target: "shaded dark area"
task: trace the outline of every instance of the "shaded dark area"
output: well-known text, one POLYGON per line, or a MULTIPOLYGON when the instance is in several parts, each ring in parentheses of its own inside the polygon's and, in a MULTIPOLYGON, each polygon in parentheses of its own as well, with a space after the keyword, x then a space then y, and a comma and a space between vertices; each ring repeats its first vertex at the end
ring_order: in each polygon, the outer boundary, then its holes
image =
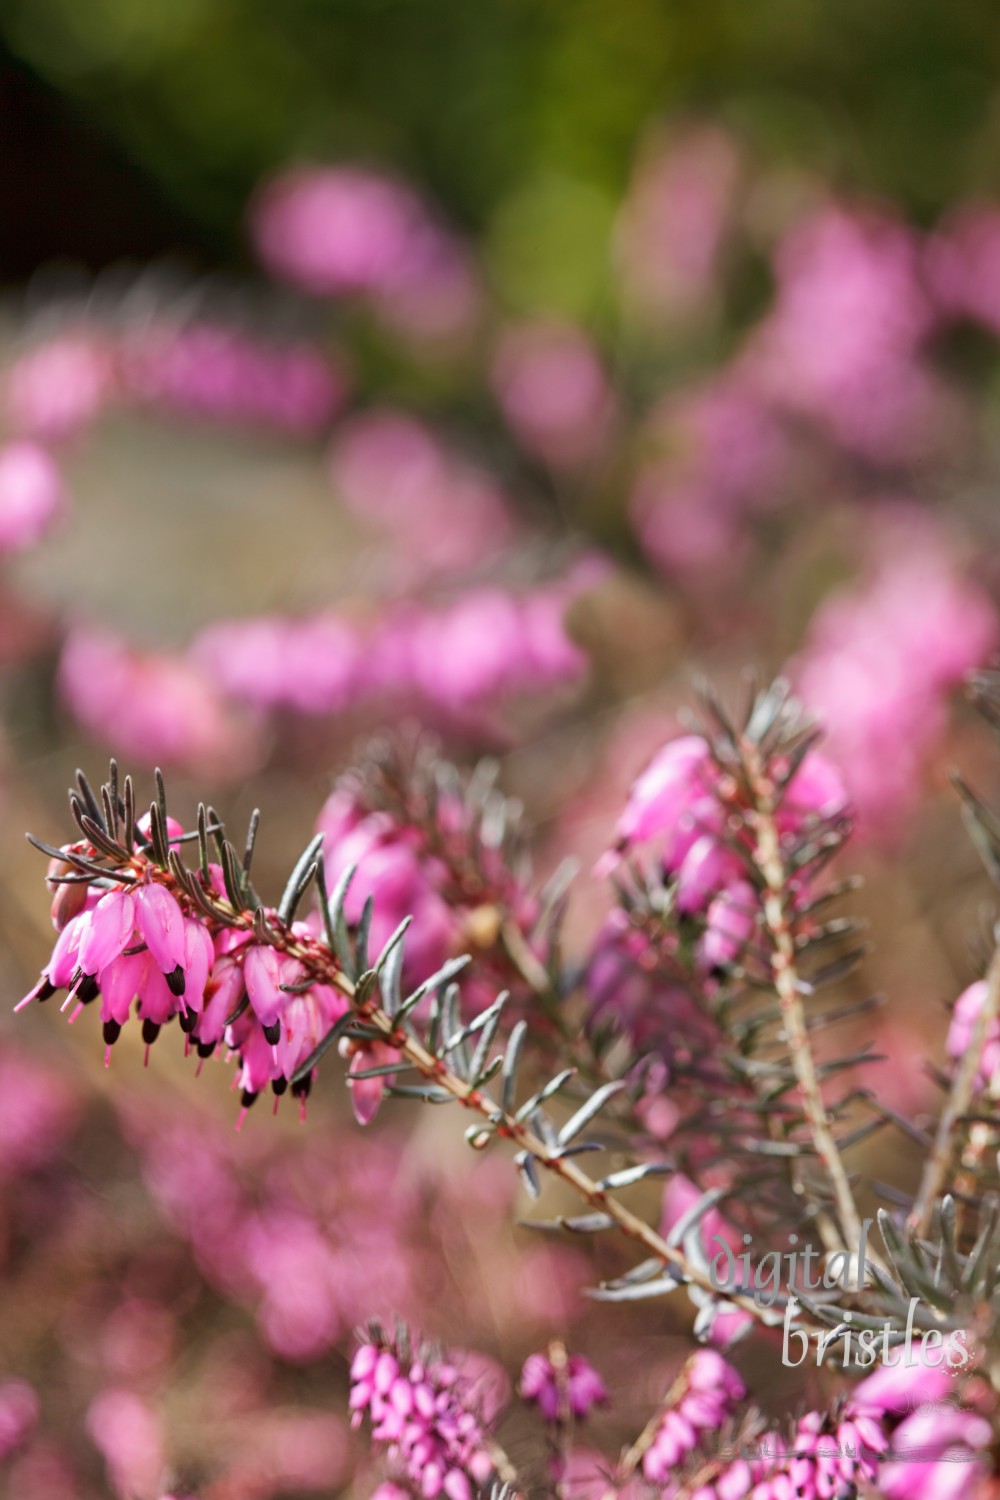
POLYGON ((175 255, 197 266, 231 253, 232 244, 185 213, 141 166, 137 165, 97 123, 88 109, 66 98, 16 60, 0 44, 0 140, 3 144, 0 177, 0 281, 10 284, 26 280, 40 266, 62 259, 95 270, 122 259, 148 260, 175 255))

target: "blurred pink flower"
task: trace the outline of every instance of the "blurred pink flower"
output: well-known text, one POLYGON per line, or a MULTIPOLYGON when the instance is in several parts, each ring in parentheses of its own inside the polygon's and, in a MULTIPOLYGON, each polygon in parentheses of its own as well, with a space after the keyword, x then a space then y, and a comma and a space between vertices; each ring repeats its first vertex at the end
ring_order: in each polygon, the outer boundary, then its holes
MULTIPOLYGON (((987 995, 987 981, 979 980, 967 987, 955 1002, 947 1037, 946 1048, 948 1056, 956 1061, 963 1057, 971 1045, 973 1032, 987 995)), ((995 1017, 987 1028, 982 1047, 977 1085, 981 1088, 989 1086, 994 1078, 1000 1078, 1000 1020, 995 1017)))
POLYGON ((802 699, 827 728, 830 751, 840 765, 864 832, 873 837, 890 837, 918 795, 923 772, 945 731, 948 695, 966 671, 981 663, 998 638, 998 619, 990 600, 972 582, 961 577, 942 540, 901 526, 886 533, 867 580, 837 592, 822 603, 813 618, 803 651, 793 669, 802 699))
POLYGON ((319 296, 342 295, 388 287, 402 279, 407 255, 427 226, 426 210, 412 190, 394 178, 355 166, 301 168, 279 176, 261 190, 251 210, 251 229, 258 254, 271 272, 319 296))
POLYGON ((258 255, 270 272, 317 296, 371 295, 376 311, 395 332, 417 340, 449 340, 465 334, 478 316, 481 294, 472 261, 462 245, 441 227, 413 189, 390 174, 347 165, 301 168, 283 174, 262 188, 251 208, 251 231, 258 255))
POLYGON ((296 621, 273 616, 224 621, 210 627, 194 641, 187 667, 193 677, 211 682, 234 698, 260 708, 293 707, 304 713, 324 714, 367 703, 403 705, 432 718, 439 715, 447 723, 503 704, 507 699, 576 684, 586 672, 587 656, 570 638, 564 622, 567 606, 600 576, 600 566, 583 557, 565 576, 521 594, 485 583, 436 606, 408 600, 390 607, 365 630, 330 613, 296 621))
MULTIPOLYGON (((732 1256, 738 1255, 742 1247, 740 1233, 717 1209, 711 1208, 697 1220, 690 1233, 695 1236, 703 1257, 717 1270, 719 1285, 728 1286, 728 1265, 722 1245, 727 1245, 732 1256)), ((660 1231, 666 1237, 702 1199, 703 1191, 679 1171, 669 1178, 664 1191, 661 1208, 660 1231)), ((726 1347, 746 1332, 754 1323, 753 1314, 725 1302, 725 1294, 722 1290, 715 1300, 720 1309, 709 1317, 703 1336, 717 1346, 726 1347)), ((689 1292, 693 1301, 706 1313, 711 1307, 708 1296, 695 1287, 690 1287, 689 1292)))
POLYGON ((550 1350, 530 1354, 522 1367, 519 1386, 522 1398, 537 1405, 545 1421, 551 1423, 571 1418, 578 1421, 584 1420, 594 1406, 607 1404, 608 1396, 603 1381, 589 1361, 581 1354, 564 1355, 557 1368, 550 1350))
POLYGON ((1000 208, 990 204, 967 204, 952 215, 929 240, 926 256, 929 283, 942 312, 947 318, 967 318, 978 322, 1000 337, 1000 208))
POLYGON ((133 1500, 137 1496, 159 1495, 164 1466, 164 1452, 162 1424, 152 1408, 138 1396, 126 1389, 108 1388, 100 1393, 90 1405, 86 1418, 87 1432, 104 1458, 111 1486, 120 1500, 133 1500))
POLYGON ((597 350, 579 328, 566 324, 540 322, 513 327, 501 337, 492 367, 492 386, 508 424, 524 448, 556 468, 576 468, 598 458, 606 448, 615 414, 614 396, 597 350))
POLYGON ((631 520, 648 555, 665 571, 682 579, 687 572, 701 578, 706 572, 731 573, 741 566, 748 548, 747 517, 779 505, 787 492, 792 456, 789 438, 775 412, 737 381, 725 375, 711 384, 661 402, 649 416, 642 439, 640 464, 630 503, 631 520))
POLYGON ((63 701, 84 729, 105 744, 113 734, 115 752, 149 763, 174 764, 229 778, 244 773, 256 754, 252 724, 225 702, 209 675, 194 662, 180 655, 133 649, 108 630, 79 625, 72 628, 64 645, 58 673, 58 689, 63 701))
POLYGON ((218 622, 207 627, 192 643, 188 659, 231 697, 252 706, 271 709, 287 707, 310 713, 331 713, 349 705, 363 689, 361 670, 365 655, 359 631, 351 622, 328 612, 299 619, 265 616, 218 622))
POLYGON ((17 1049, 4 1045, 0 1052, 0 1182, 9 1175, 33 1171, 49 1162, 66 1141, 78 1117, 80 1102, 76 1091, 62 1073, 17 1049))
POLYGON ((882 464, 919 457, 949 430, 954 415, 949 396, 920 358, 920 345, 933 324, 933 312, 921 282, 918 245, 909 229, 886 215, 829 205, 797 225, 779 246, 775 259, 777 298, 772 310, 752 334, 738 367, 743 378, 768 398, 825 426, 840 443, 882 464))
POLYGON ((340 406, 345 392, 345 379, 327 357, 311 346, 265 343, 235 329, 207 322, 175 326, 163 322, 125 339, 120 355, 122 388, 130 397, 190 415, 219 421, 268 426, 306 435, 324 428, 340 406))
POLYGON ((641 158, 620 217, 617 236, 620 273, 626 297, 672 321, 684 321, 706 315, 718 293, 721 256, 731 224, 740 171, 740 155, 732 138, 715 126, 699 126, 682 133, 665 147, 657 145, 641 158))
POLYGON ((358 519, 383 529, 392 548, 394 576, 409 583, 471 571, 493 561, 511 542, 514 530, 506 498, 497 482, 465 460, 448 452, 426 425, 401 412, 375 409, 354 418, 339 433, 331 454, 331 480, 335 493, 358 519))
POLYGON ((57 466, 45 449, 30 441, 15 441, 0 447, 0 553, 24 549, 36 543, 68 506, 67 494, 57 466))
POLYGON ((37 1424, 40 1409, 38 1398, 32 1386, 27 1381, 12 1379, 0 1382, 0 1464, 6 1460, 25 1443, 37 1424))
POLYGON ((109 340, 97 332, 85 328, 63 333, 39 343, 16 360, 7 373, 5 397, 6 413, 11 427, 17 432, 47 440, 55 440, 70 437, 89 426, 100 416, 116 390, 116 366, 113 348, 109 340))
POLYGON ((953 1377, 946 1368, 931 1366, 912 1356, 909 1362, 900 1357, 895 1367, 882 1366, 858 1385, 851 1395, 848 1413, 877 1418, 901 1417, 890 1436, 891 1452, 878 1468, 878 1490, 890 1500, 955 1500, 975 1493, 979 1479, 987 1472, 987 1449, 992 1438, 989 1421, 949 1399, 954 1388, 953 1377))

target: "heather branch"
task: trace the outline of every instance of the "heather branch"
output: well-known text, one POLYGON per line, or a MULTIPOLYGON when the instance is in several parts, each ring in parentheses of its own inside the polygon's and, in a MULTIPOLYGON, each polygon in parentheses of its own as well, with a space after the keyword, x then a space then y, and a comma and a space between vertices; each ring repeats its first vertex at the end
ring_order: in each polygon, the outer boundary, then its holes
MULTIPOLYGON (((152 852, 127 850, 105 836, 99 848, 52 850, 53 854, 88 875, 122 881, 139 895, 159 888, 188 918, 207 925, 209 932, 230 928, 252 936, 247 961, 262 945, 299 962, 303 973, 293 982, 296 993, 308 987, 304 981, 335 987, 350 1005, 351 1024, 358 1027, 363 1043, 381 1041, 398 1055, 400 1069, 407 1065, 429 1084, 442 1102, 450 1098, 479 1116, 483 1124, 472 1131, 473 1145, 484 1146, 492 1133, 512 1142, 530 1166, 535 1164, 569 1186, 590 1208, 603 1227, 615 1228, 676 1277, 677 1285, 688 1283, 717 1298, 720 1291, 704 1265, 695 1264, 679 1245, 661 1235, 615 1197, 610 1180, 595 1181, 578 1166, 567 1143, 566 1127, 558 1136, 545 1131, 531 1102, 516 1109, 511 1047, 504 1064, 504 1095, 501 1105, 483 1090, 484 1073, 465 1077, 445 1060, 456 1044, 447 1026, 443 1052, 432 1037, 425 1043, 415 1033, 407 1019, 424 991, 419 989, 402 1007, 390 1000, 379 1004, 376 987, 379 974, 384 987, 393 963, 391 950, 403 931, 396 933, 374 969, 357 975, 341 940, 342 908, 333 921, 321 886, 320 904, 334 943, 291 926, 290 914, 306 885, 318 872, 319 851, 314 841, 293 876, 281 911, 269 911, 249 900, 250 888, 228 842, 220 836, 226 892, 205 890, 172 850, 168 852, 162 815, 156 803, 151 810, 152 852)), ((342 1016, 290 1078, 293 1087, 306 1080, 331 1041, 350 1032, 342 1016)), ((723 1300, 765 1322, 765 1312, 750 1294, 726 1287, 723 1300)), ((427 981, 439 991, 464 960, 457 960, 427 981)), ((534 1106, 556 1091, 564 1075, 548 1084, 534 1099, 534 1106)), ((585 1119, 599 1107, 596 1094, 585 1119)), ((354 1083, 366 1075, 353 1073, 354 1083)), ((377 1064, 374 1074, 388 1069, 377 1064)))
POLYGON ((976 1088, 976 1081, 988 1028, 1000 1010, 1000 947, 994 953, 988 973, 986 994, 973 1028, 969 1043, 957 1068, 945 1108, 941 1116, 931 1152, 926 1162, 916 1198, 907 1219, 907 1228, 918 1236, 924 1236, 928 1231, 935 1203, 945 1188, 957 1146, 957 1126, 969 1110, 976 1088))
MULTIPOLYGON (((540 1166, 573 1189, 591 1208, 608 1216, 621 1233, 678 1273, 679 1279, 717 1296, 720 1289, 680 1251, 581 1169, 574 1160, 548 1144, 525 1122, 518 1120, 515 1113, 501 1108, 487 1093, 461 1077, 421 1041, 374 1002, 371 996, 360 998, 358 989, 344 974, 327 948, 314 939, 296 935, 278 924, 273 946, 299 959, 316 982, 336 985, 352 1004, 356 1017, 374 1030, 422 1077, 447 1093, 456 1102, 479 1115, 496 1134, 532 1156, 540 1166)), ((761 1320, 762 1310, 753 1297, 725 1288, 725 1300, 761 1320)), ((233 925, 253 925, 249 914, 232 912, 233 925)))
POLYGON ((861 1242, 861 1222, 848 1177, 825 1108, 801 999, 802 986, 796 963, 794 936, 788 910, 788 877, 781 851, 776 819, 778 793, 773 781, 762 764, 756 747, 744 740, 741 744, 754 804, 754 861, 764 881, 763 918, 773 947, 769 959, 773 982, 781 1010, 791 1058, 816 1153, 828 1174, 838 1211, 840 1231, 849 1248, 861 1242))

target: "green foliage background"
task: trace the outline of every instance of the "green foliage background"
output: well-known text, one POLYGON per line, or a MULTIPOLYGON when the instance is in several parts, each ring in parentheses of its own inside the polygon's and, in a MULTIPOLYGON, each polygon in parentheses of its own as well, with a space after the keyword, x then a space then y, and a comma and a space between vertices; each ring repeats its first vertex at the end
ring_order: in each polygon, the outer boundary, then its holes
POLYGON ((994 190, 1000 177, 1000 16, 993 0, 643 0, 85 0, 3 0, 0 35, 12 55, 76 104, 156 182, 183 219, 196 223, 222 259, 239 258, 242 206, 258 177, 293 158, 359 157, 397 165, 437 196, 458 222, 483 236, 501 262, 527 232, 551 243, 553 256, 585 255, 624 182, 637 137, 651 117, 688 112, 711 115, 736 129, 763 159, 816 169, 840 184, 896 198, 919 219, 931 218, 955 196, 994 190))

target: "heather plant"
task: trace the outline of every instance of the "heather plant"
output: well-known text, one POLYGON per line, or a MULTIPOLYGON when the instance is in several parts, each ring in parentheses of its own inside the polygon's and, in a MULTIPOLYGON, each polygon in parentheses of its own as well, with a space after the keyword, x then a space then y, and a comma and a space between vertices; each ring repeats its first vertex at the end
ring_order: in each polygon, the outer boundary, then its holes
MULTIPOLYGON (((853 884, 831 872, 851 827, 844 786, 787 686, 779 681, 732 716, 707 695, 699 728, 665 746, 633 788, 607 859, 628 924, 614 932, 649 982, 641 1018, 632 1004, 617 1018, 613 988, 598 1005, 560 958, 560 900, 530 894, 530 877, 518 866, 510 811, 484 776, 465 782, 440 759, 373 763, 368 792, 345 786, 296 865, 277 906, 263 904, 251 881, 258 815, 240 851, 215 813, 199 805, 191 835, 169 814, 162 777, 147 814, 138 817, 134 782, 116 769, 98 793, 81 774, 69 799, 78 837, 47 853, 57 944, 25 1006, 64 992, 71 1019, 99 1000, 107 1057, 134 1013, 147 1047, 173 1032, 190 1058, 228 1057, 247 1109, 265 1088, 305 1100, 342 1054, 358 1121, 368 1125, 382 1096, 462 1108, 473 1152, 506 1141, 528 1196, 552 1206, 534 1230, 619 1241, 621 1253, 590 1295, 615 1304, 686 1294, 695 1305, 694 1336, 727 1349, 738 1337, 760 1341, 759 1356, 813 1369, 805 1388, 815 1404, 786 1431, 745 1406, 743 1379, 718 1351, 693 1355, 632 1447, 603 1461, 608 1490, 644 1483, 670 1495, 850 1495, 872 1485, 889 1495, 941 1494, 955 1472, 968 1492, 989 1474, 998 1246, 992 1058, 1000 999, 997 959, 955 1008, 941 1111, 932 1132, 901 1119, 851 1073, 869 1054, 839 1055, 829 1033, 871 1007, 826 998, 861 959, 854 919, 835 914, 853 884), (917 1190, 863 1182, 848 1165, 849 1153, 882 1123, 918 1134, 927 1151, 917 1190), (670 1098, 676 1118, 653 1139, 637 1107, 652 1088, 670 1098), (662 1175, 669 1186, 660 1223, 652 1222, 633 1190, 662 1175), (386 940, 371 947, 378 902, 395 899, 408 909, 386 940), (337 876, 327 874, 327 840, 332 861, 342 840, 359 857, 337 876), (442 932, 427 902, 434 896, 455 925, 442 932), (925 1402, 946 1392, 952 1400, 938 1421, 925 1402), (361 908, 348 902, 355 879, 371 891, 361 908), (406 851, 407 877, 391 874, 396 850, 406 851), (892 1205, 865 1215, 872 1193, 892 1205), (418 959, 405 958, 411 927, 418 959)), ((373 1322, 351 1364, 351 1410, 386 1450, 392 1484, 408 1493, 459 1500, 500 1483, 522 1492, 568 1483, 575 1428, 608 1393, 589 1362, 557 1345, 527 1360, 520 1389, 552 1432, 546 1479, 522 1477, 496 1436, 496 1407, 479 1370, 373 1322)), ((974 837, 992 870, 1000 861, 995 816, 960 782, 974 837)), ((294 1311, 271 1299, 271 1337, 294 1339, 294 1311)), ((980 677, 975 687, 989 716, 1000 719, 995 679, 980 677)), ((294 1215, 286 1209, 274 1251, 293 1256, 294 1215)), ((166 1147, 165 1161, 188 1158, 203 1177, 205 1152, 166 1147)), ((194 1234, 217 1236, 208 1207, 190 1218, 194 1234)))
MULTIPOLYGON (((0 396, 0 547, 10 554, 0 624, 13 707, 9 783, 39 833, 55 939, 0 1055, 0 1265, 19 1305, 0 1373, 0 1463, 13 1500, 256 1498, 349 1490, 385 1500, 492 1495, 739 1497, 990 1495, 996 1487, 998 970, 990 914, 970 957, 952 951, 982 889, 952 841, 943 765, 957 758, 978 786, 995 773, 955 691, 998 644, 995 553, 979 497, 991 474, 992 391, 959 348, 971 323, 992 347, 999 326, 988 262, 996 210, 967 206, 921 234, 887 209, 777 183, 722 129, 695 127, 648 141, 607 243, 607 303, 593 320, 519 302, 430 204, 396 176, 360 166, 296 167, 257 192, 249 225, 262 266, 295 289, 290 303, 259 287, 216 300, 152 273, 52 308, 9 352, 0 396), (47 593, 43 537, 76 506, 56 545, 89 535, 86 465, 131 424, 182 439, 210 433, 221 454, 293 454, 316 473, 317 513, 286 522, 279 483, 267 496, 266 587, 250 587, 228 556, 256 523, 249 496, 169 579, 168 632, 148 602, 169 570, 123 519, 47 593), (106 784, 75 778, 67 831, 50 821, 58 737, 78 730, 115 752, 106 784), (312 551, 322 584, 300 594, 269 579, 312 551), (343 576, 319 547, 319 504, 342 524, 343 576), (212 610, 194 625, 178 601, 204 579, 212 610), (689 661, 709 661, 721 687, 691 694, 689 661), (741 671, 752 658, 789 671, 770 688, 741 671), (63 1052, 58 1068, 30 1061, 29 1036, 63 1052), (52 603, 32 627, 23 578, 52 603), (948 992, 953 1012, 927 1025, 926 999, 948 992), (74 1032, 45 1024, 60 1006, 74 1032)), ((976 851, 1000 871, 1000 820, 961 776, 956 783, 976 851)), ((41 909, 12 854, 9 907, 33 923, 41 909)), ((986 718, 1000 722, 996 678, 970 679, 986 718)), ((31 945, 11 920, 10 946, 26 969, 31 945)))

